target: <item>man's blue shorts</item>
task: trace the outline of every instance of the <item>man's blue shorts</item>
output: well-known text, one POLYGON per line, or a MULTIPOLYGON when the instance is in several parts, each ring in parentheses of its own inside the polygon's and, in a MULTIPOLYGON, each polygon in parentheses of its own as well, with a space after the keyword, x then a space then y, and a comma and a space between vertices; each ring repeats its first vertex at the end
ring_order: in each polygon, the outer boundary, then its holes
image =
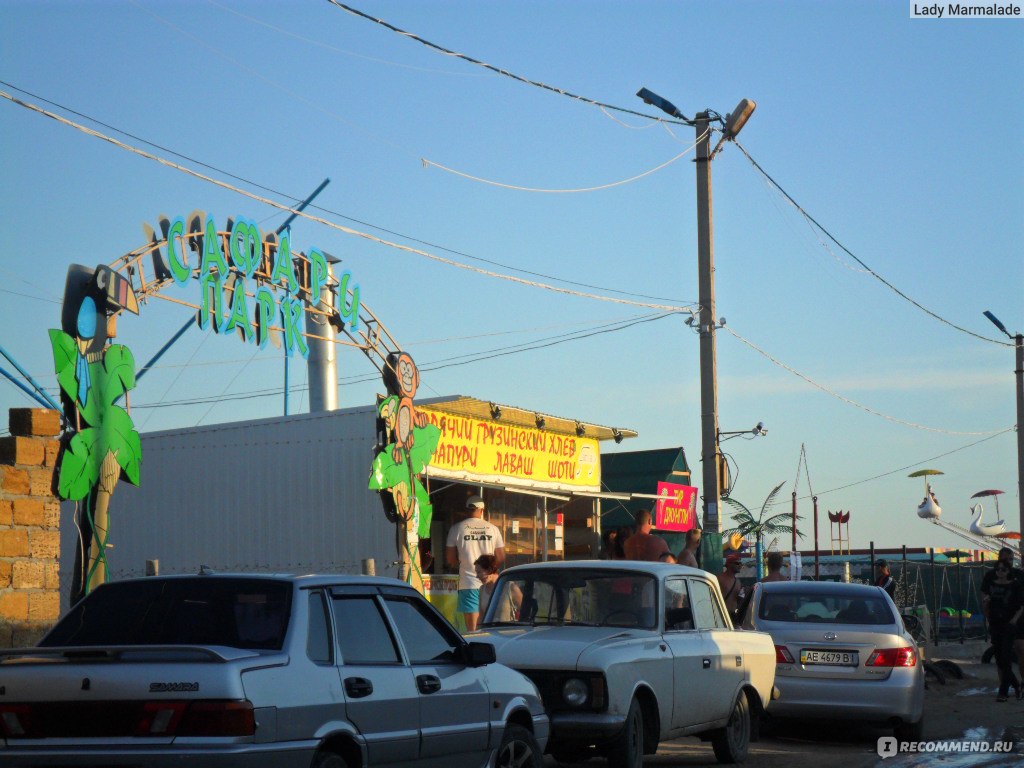
POLYGON ((460 613, 478 613, 480 608, 479 589, 460 589, 458 592, 458 603, 457 608, 460 613))

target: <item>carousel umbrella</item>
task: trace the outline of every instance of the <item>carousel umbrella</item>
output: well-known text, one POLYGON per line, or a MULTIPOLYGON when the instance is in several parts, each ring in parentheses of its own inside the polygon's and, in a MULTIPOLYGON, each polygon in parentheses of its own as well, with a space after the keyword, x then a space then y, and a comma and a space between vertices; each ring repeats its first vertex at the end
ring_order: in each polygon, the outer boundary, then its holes
POLYGON ((918 477, 932 475, 941 475, 945 473, 941 471, 933 469, 921 469, 923 470, 918 470, 909 474, 908 477, 918 477))
POLYGON ((980 491, 972 495, 971 498, 975 498, 1000 495, 1005 493, 1001 490, 991 489, 980 491))
POLYGON ((972 557, 973 553, 970 551, 956 549, 954 550, 942 552, 947 558, 959 560, 972 557))

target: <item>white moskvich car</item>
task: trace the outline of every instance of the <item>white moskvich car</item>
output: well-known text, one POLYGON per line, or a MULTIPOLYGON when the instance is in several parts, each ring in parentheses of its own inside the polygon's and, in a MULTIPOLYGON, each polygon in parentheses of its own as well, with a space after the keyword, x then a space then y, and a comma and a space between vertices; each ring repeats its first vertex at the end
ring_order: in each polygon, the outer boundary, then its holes
POLYGON ((716 757, 723 763, 744 761, 755 725, 775 694, 775 649, 769 634, 732 629, 716 579, 705 571, 677 565, 631 561, 574 561, 522 565, 507 569, 499 578, 479 630, 467 637, 494 643, 499 660, 535 681, 552 724, 548 750, 559 762, 575 762, 594 754, 605 755, 614 768, 640 768, 644 754, 653 754, 661 741, 692 735, 712 743, 716 757))

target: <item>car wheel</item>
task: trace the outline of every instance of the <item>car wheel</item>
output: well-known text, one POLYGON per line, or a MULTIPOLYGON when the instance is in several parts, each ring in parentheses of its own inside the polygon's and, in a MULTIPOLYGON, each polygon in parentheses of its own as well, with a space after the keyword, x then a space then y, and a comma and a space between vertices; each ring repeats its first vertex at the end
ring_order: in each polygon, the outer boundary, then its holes
POLYGON ((618 740, 611 745, 608 751, 608 761, 610 768, 641 768, 643 760, 644 732, 644 724, 642 708, 639 701, 635 698, 631 702, 622 733, 618 740))
POLYGON ((506 726, 495 763, 495 768, 542 768, 542 753, 534 736, 526 727, 511 723, 506 726))
POLYGON ((712 743, 715 756, 720 763, 741 763, 746 759, 749 748, 751 728, 749 703, 745 694, 741 692, 737 697, 728 721, 724 728, 719 729, 712 735, 712 743))
POLYGON ((898 725, 894 727, 894 736, 899 741, 921 741, 923 733, 923 716, 916 722, 912 723, 902 722, 898 725))
POLYGON ((319 752, 314 758, 311 768, 347 768, 347 764, 342 756, 333 752, 319 752))

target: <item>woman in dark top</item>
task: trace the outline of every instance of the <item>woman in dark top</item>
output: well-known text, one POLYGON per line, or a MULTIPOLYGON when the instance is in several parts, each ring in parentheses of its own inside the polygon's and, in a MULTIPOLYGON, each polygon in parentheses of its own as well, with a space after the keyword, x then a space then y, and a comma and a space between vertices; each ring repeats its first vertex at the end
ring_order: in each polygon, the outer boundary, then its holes
POLYGON ((1024 610, 1024 583, 1018 578, 1011 565, 1000 559, 995 568, 983 581, 983 590, 987 595, 988 616, 990 632, 999 673, 999 688, 996 701, 1002 702, 1007 700, 1010 689, 1014 691, 1016 698, 1021 699, 1021 682, 1015 675, 1013 669, 1015 636, 1022 621, 1024 610))

